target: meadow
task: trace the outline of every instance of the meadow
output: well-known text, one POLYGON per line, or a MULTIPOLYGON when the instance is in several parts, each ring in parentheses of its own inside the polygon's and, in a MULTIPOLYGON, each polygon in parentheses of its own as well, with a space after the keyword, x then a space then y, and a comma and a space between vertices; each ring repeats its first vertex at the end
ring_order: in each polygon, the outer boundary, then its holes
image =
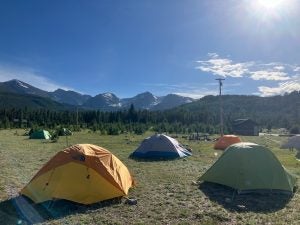
MULTIPOLYGON (((54 143, 44 140, 30 140, 27 136, 23 136, 25 130, 0 130, 0 224, 30 224, 26 219, 26 213, 20 209, 22 202, 18 201, 18 192, 49 159, 57 152, 63 149, 69 144, 88 143, 98 145, 108 149, 114 154, 129 168, 137 183, 136 187, 130 190, 128 197, 137 199, 137 205, 125 205, 125 198, 121 201, 109 201, 86 206, 63 201, 59 201, 52 204, 37 204, 27 203, 39 217, 31 222, 37 224, 140 224, 235 224, 300 224, 300 201, 299 190, 292 196, 273 193, 264 194, 252 194, 236 195, 232 189, 221 186, 197 182, 199 177, 213 164, 222 153, 222 151, 213 150, 213 142, 197 141, 190 141, 179 137, 178 140, 192 148, 193 156, 184 159, 165 161, 138 161, 128 158, 129 154, 136 149, 141 141, 152 133, 141 135, 124 134, 116 136, 102 135, 87 130, 75 133, 68 138, 68 144, 65 137, 60 137, 58 141, 54 143)), ((298 177, 298 187, 300 183, 300 162, 295 157, 295 152, 279 149, 280 142, 287 138, 281 137, 261 136, 259 137, 241 137, 243 141, 251 141, 268 147, 272 150, 287 169, 298 177)))

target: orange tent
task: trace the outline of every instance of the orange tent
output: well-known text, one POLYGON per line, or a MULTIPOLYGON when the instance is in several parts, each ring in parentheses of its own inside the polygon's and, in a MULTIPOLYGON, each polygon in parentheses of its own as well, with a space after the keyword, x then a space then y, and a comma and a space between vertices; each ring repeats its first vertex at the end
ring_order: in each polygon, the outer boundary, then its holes
POLYGON ((232 135, 223 135, 223 136, 219 138, 217 142, 215 143, 214 148, 215 149, 224 150, 229 146, 233 144, 241 142, 241 140, 238 136, 232 135))
POLYGON ((28 197, 37 203, 43 202, 48 200, 57 199, 64 199, 84 204, 90 204, 104 200, 127 195, 129 188, 134 185, 134 181, 127 168, 119 159, 107 150, 98 146, 89 144, 79 144, 67 148, 57 153, 49 162, 44 165, 26 186, 22 189, 20 193, 28 197))

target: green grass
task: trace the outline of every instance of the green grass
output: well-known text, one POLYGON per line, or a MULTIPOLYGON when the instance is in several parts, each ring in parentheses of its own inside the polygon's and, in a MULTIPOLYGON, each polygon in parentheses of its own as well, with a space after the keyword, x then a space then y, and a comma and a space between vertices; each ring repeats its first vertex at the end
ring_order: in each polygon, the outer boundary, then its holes
MULTIPOLYGON (((230 189, 224 190, 220 187, 200 188, 196 181, 223 152, 213 150, 213 143, 207 142, 189 141, 178 138, 184 144, 188 144, 193 150, 193 156, 183 159, 171 161, 135 161, 127 157, 139 144, 149 133, 141 136, 135 135, 102 136, 97 133, 83 131, 68 138, 69 144, 88 143, 95 144, 106 148, 116 155, 130 170, 137 182, 137 186, 130 191, 129 196, 138 200, 138 204, 133 206, 122 203, 102 203, 86 206, 59 203, 49 208, 41 206, 33 206, 43 219, 41 224, 185 224, 300 224, 300 197, 298 192, 289 200, 277 195, 265 196, 236 196, 230 204, 225 200, 232 197, 230 189)), ((51 143, 39 140, 30 140, 25 136, 14 136, 15 130, 1 130, 0 136, 0 224, 27 224, 16 211, 13 202, 19 191, 32 177, 39 169, 45 163, 57 152, 66 147, 65 137, 60 137, 57 143, 51 143)), ((295 159, 295 152, 279 149, 279 143, 285 138, 279 137, 242 137, 242 141, 249 141, 268 146, 274 152, 285 167, 300 177, 300 162, 295 159)), ((22 134, 22 130, 18 130, 18 134, 22 134)))

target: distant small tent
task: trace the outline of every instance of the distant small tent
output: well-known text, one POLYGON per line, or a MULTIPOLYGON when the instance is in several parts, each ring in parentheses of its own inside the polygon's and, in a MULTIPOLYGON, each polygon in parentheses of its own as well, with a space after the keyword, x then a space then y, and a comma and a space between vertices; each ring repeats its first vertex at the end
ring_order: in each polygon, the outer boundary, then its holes
POLYGON ((242 192, 245 191, 270 190, 276 190, 292 192, 296 182, 296 178, 286 171, 274 154, 268 149, 262 146, 253 143, 241 142, 230 146, 210 168, 201 176, 200 180, 216 183, 228 186, 242 192))
POLYGON ((218 139, 214 146, 214 149, 224 150, 231 145, 237 143, 241 142, 241 140, 238 136, 234 135, 224 135, 218 139))
POLYGON ((50 133, 46 130, 38 130, 34 131, 30 133, 30 137, 28 138, 33 139, 50 139, 51 137, 50 133))
POLYGON ((67 148, 59 152, 43 166, 26 186, 22 189, 20 193, 32 199, 35 203, 39 203, 54 199, 63 199, 85 204, 90 204, 105 200, 127 195, 129 188, 134 185, 134 181, 125 165, 115 156, 107 150, 98 146, 89 144, 79 144, 67 148))
POLYGON ((72 135, 72 131, 66 128, 62 128, 58 130, 58 135, 61 136, 68 136, 72 135))
POLYGON ((143 140, 139 147, 130 155, 130 157, 137 158, 167 159, 178 158, 184 157, 192 155, 193 154, 189 151, 176 140, 166 135, 162 134, 156 134, 143 140))
POLYGON ((300 150, 300 135, 295 135, 297 136, 294 136, 288 139, 287 142, 283 143, 281 146, 281 148, 286 149, 290 149, 294 148, 300 150))

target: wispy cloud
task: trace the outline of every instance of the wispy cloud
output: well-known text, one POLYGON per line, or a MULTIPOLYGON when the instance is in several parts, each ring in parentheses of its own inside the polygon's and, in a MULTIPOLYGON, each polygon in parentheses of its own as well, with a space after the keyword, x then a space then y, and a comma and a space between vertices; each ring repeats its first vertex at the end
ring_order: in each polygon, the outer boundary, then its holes
POLYGON ((169 90, 168 92, 170 93, 177 94, 182 96, 189 97, 196 99, 202 98, 203 96, 210 95, 215 95, 219 92, 216 91, 219 89, 216 89, 212 91, 211 88, 200 87, 204 84, 186 83, 177 84, 157 83, 144 83, 140 85, 151 87, 155 87, 155 88, 159 87, 164 90, 169 90))
POLYGON ((273 86, 258 86, 259 93, 263 96, 267 96, 286 93, 296 90, 300 90, 299 74, 296 73, 300 71, 300 66, 281 63, 279 62, 264 63, 252 61, 240 62, 235 62, 228 58, 221 57, 216 53, 208 53, 209 60, 196 61, 197 65, 195 69, 215 75, 224 77, 243 78, 249 78, 256 81, 271 81, 276 84, 273 86))
MULTIPOLYGON (((226 83, 226 87, 236 87, 242 85, 240 82, 235 82, 237 83, 226 83)), ((219 83, 215 82, 213 82, 204 84, 206 86, 219 86, 219 83)))
POLYGON ((24 68, 8 66, 4 66, 0 65, 0 81, 2 82, 7 81, 13 79, 17 79, 23 81, 43 90, 49 91, 53 91, 59 88, 67 90, 73 90, 72 88, 62 85, 58 84, 42 75, 38 72, 33 69, 29 68, 24 68))
POLYGON ((216 95, 216 92, 206 91, 207 92, 203 91, 196 91, 194 92, 176 92, 172 94, 175 94, 180 95, 185 97, 189 97, 195 99, 199 99, 207 95, 216 95))
POLYGON ((218 58, 220 56, 216 53, 208 53, 208 56, 211 58, 218 58))
POLYGON ((264 70, 260 70, 258 71, 250 72, 251 75, 249 76, 254 80, 267 80, 280 81, 289 80, 290 78, 287 73, 280 71, 264 70))
POLYGON ((294 70, 294 72, 299 72, 300 71, 300 67, 295 67, 294 70))
POLYGON ((290 81, 286 82, 282 82, 277 85, 279 86, 273 87, 262 86, 258 87, 260 94, 261 92, 261 96, 267 97, 265 96, 271 96, 280 94, 281 95, 285 93, 289 93, 293 91, 297 91, 300 90, 300 81, 290 81))
POLYGON ((196 61, 201 65, 195 68, 205 72, 210 72, 214 74, 214 75, 218 75, 224 77, 241 77, 246 73, 248 72, 248 67, 247 69, 249 63, 233 63, 233 61, 229 59, 223 58, 218 58, 218 54, 212 55, 211 56, 212 58, 206 61, 196 61))
POLYGON ((275 66, 274 68, 275 70, 279 70, 280 71, 285 69, 285 67, 283 66, 275 66))

